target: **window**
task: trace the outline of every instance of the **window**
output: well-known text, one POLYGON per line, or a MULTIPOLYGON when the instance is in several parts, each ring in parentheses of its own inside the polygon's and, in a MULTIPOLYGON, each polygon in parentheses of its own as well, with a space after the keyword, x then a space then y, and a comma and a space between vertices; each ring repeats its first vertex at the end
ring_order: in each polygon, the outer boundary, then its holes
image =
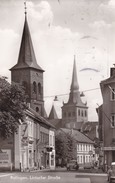
POLYGON ((83 115, 83 110, 82 112, 82 117, 83 115))
POLYGON ((111 100, 115 100, 115 89, 113 88, 111 88, 110 92, 111 90, 111 100))
POLYGON ((85 151, 85 145, 83 143, 83 151, 85 151))
POLYGON ((41 85, 42 84, 38 83, 38 93, 41 94, 41 85))
POLYGON ((33 125, 31 121, 29 121, 28 126, 28 134, 31 138, 33 135, 33 125))
POLYGON ((39 107, 36 107, 36 112, 39 112, 39 107))
POLYGON ((112 114, 111 119, 111 127, 115 127, 115 114, 112 114))
POLYGON ((49 139, 50 143, 50 146, 52 146, 52 135, 50 135, 50 141, 49 139))
POLYGON ((78 115, 80 116, 80 108, 78 111, 78 115))
POLYGON ((87 111, 85 109, 85 118, 87 115, 87 111))
POLYGON ((73 112, 73 116, 75 116, 75 112, 73 112))
POLYGON ((36 83, 34 80, 33 85, 33 91, 36 95, 37 92, 36 83))
POLYGON ((71 117, 71 112, 70 113, 69 111, 68 116, 71 117))

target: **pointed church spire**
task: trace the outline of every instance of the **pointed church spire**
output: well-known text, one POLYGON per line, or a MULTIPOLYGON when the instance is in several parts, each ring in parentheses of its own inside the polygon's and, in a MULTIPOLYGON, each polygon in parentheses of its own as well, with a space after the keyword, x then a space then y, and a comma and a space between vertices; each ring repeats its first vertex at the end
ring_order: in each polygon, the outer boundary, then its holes
POLYGON ((49 115, 49 119, 58 119, 58 117, 54 106, 53 104, 49 115))
POLYGON ((25 68, 29 68, 27 67, 32 68, 39 70, 43 72, 42 68, 38 65, 36 59, 33 47, 31 36, 27 20, 27 11, 26 2, 24 2, 25 8, 25 19, 23 31, 21 43, 19 54, 18 61, 16 65, 9 70, 20 69, 25 68))
POLYGON ((73 92, 80 89, 79 88, 79 87, 77 79, 76 65, 76 58, 74 54, 74 60, 73 71, 72 80, 71 87, 71 91, 73 91, 73 92))
POLYGON ((26 17, 27 11, 26 0, 24 3, 25 15, 26 17))
POLYGON ((79 104, 77 103, 82 103, 80 96, 79 87, 78 81, 77 78, 76 63, 76 58, 74 54, 74 61, 73 68, 72 81, 70 90, 69 101, 67 102, 72 103, 74 103, 79 104))

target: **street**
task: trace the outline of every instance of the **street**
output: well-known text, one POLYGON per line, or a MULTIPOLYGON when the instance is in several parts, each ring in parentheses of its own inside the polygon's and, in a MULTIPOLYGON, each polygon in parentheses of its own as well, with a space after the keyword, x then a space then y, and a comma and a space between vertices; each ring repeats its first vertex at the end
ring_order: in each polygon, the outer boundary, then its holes
POLYGON ((82 171, 82 173, 74 171, 67 172, 66 170, 61 170, 63 171, 46 171, 30 172, 22 173, 18 172, 6 173, 0 173, 0 183, 38 183, 36 182, 45 183, 54 183, 52 182, 59 183, 106 183, 107 181, 107 175, 105 174, 83 173, 82 171))

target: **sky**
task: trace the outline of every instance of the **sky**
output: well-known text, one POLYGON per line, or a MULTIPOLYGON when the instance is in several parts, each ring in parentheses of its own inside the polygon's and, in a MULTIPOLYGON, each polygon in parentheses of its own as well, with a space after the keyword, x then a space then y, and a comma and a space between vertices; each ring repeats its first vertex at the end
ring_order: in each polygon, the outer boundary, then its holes
MULTIPOLYGON (((100 89, 100 82, 110 76, 110 67, 113 67, 115 55, 115 0, 32 0, 27 2, 27 17, 35 53, 38 64, 44 71, 44 98, 46 111, 48 115, 54 103, 59 119, 61 116, 61 106, 63 105, 63 101, 67 102, 70 91, 70 87, 72 78, 74 55, 76 56, 76 65, 79 87, 80 92, 84 92, 85 96, 82 98, 83 102, 87 102, 88 110, 89 111, 88 116, 89 121, 97 121, 98 117, 96 111, 97 106, 102 104, 102 97, 100 89), (54 96, 58 96, 58 101, 54 101, 54 96)), ((7 76, 9 81, 11 80, 11 74, 9 69, 17 63, 21 39, 24 22, 24 0, 0 0, 0 76, 7 76)))

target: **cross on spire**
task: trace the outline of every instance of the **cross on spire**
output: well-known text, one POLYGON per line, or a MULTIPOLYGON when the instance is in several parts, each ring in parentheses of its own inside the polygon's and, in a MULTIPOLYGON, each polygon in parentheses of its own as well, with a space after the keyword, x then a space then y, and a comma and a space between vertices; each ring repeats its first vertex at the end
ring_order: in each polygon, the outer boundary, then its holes
POLYGON ((24 3, 25 15, 27 14, 27 10, 26 1, 24 3))

